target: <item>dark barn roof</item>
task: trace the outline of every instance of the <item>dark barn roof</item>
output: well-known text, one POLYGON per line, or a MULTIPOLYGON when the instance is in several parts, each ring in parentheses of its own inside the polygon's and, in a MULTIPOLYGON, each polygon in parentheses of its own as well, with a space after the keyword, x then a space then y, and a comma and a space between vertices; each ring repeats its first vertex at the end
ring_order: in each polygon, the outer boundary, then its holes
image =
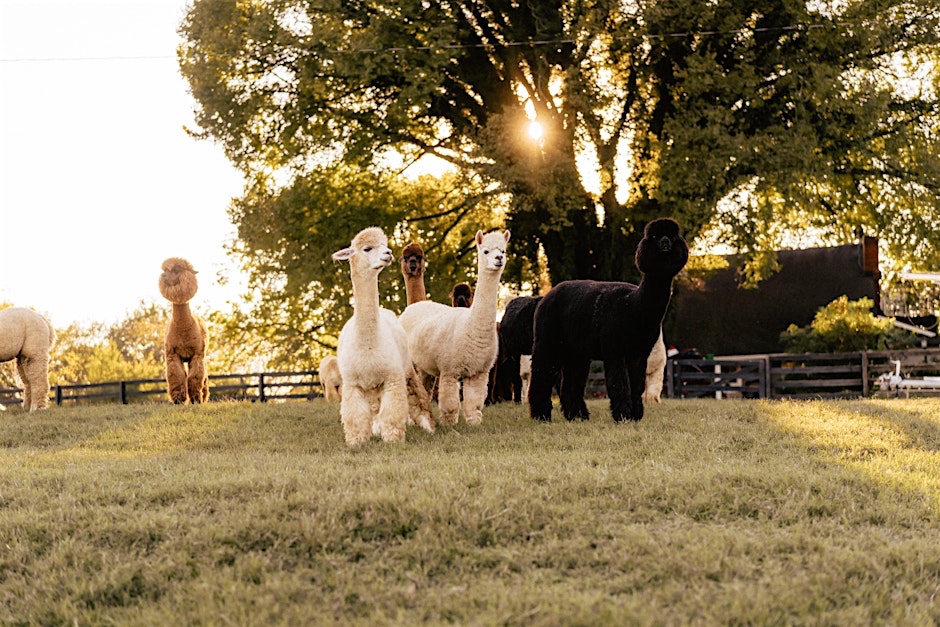
POLYGON ((696 349, 703 354, 732 355, 774 353, 784 352, 779 335, 791 324, 802 326, 811 323, 818 309, 845 294, 851 301, 866 297, 874 300, 876 311, 880 307, 878 278, 877 237, 864 237, 861 243, 836 247, 777 251, 780 270, 753 289, 740 288, 740 258, 728 257, 729 267, 716 271, 703 281, 692 282, 685 276, 676 280, 672 302, 664 324, 664 337, 667 344, 682 349, 696 349))

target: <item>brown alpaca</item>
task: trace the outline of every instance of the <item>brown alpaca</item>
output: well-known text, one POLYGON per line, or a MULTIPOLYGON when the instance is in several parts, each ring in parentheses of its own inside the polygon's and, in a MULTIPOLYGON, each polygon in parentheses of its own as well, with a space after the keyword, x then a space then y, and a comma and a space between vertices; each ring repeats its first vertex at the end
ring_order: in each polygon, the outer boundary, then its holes
POLYGON ((470 307, 473 301, 473 291, 471 286, 467 282, 456 283, 450 294, 453 307, 470 307))
POLYGON ((426 263, 426 259, 422 248, 417 242, 412 242, 403 249, 400 260, 401 270, 405 283, 407 301, 406 305, 421 301, 427 300, 424 278, 426 263))
POLYGON ((166 378, 170 400, 175 403, 200 403, 208 400, 209 394, 205 359, 207 347, 207 329, 202 319, 191 311, 189 302, 198 290, 196 272, 187 260, 180 258, 168 258, 163 263, 159 283, 160 293, 173 304, 172 314, 166 330, 165 344, 166 378))

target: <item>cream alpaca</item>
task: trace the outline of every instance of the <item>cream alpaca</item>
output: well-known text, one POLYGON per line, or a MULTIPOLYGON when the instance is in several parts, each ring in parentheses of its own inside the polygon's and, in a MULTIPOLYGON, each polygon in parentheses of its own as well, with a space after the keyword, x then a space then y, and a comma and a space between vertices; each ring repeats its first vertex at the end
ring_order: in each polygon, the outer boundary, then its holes
POLYGON ((662 333, 660 329, 659 337, 652 350, 647 360, 645 384, 645 388, 642 397, 644 403, 660 403, 662 390, 664 381, 664 373, 667 360, 667 354, 662 333))
POLYGON ((349 261, 353 289, 354 313, 344 326, 339 337, 337 356, 343 387, 340 411, 346 444, 351 445, 363 444, 374 434, 386 441, 403 441, 409 417, 430 433, 434 430, 427 393, 418 382, 408 351, 404 330, 394 313, 379 306, 378 275, 393 259, 392 252, 387 245, 387 238, 379 228, 370 227, 357 234, 349 247, 336 252, 331 256, 335 261, 349 261))
POLYGON ((342 379, 337 358, 333 355, 329 355, 321 360, 318 371, 321 385, 326 400, 332 402, 340 402, 342 397, 342 379))
POLYGON ((448 306, 430 301, 419 302, 408 306, 401 315, 401 320, 407 334, 409 350, 418 370, 426 376, 439 378, 438 398, 441 411, 440 424, 456 425, 460 410, 460 392, 461 380, 463 385, 463 414, 467 424, 480 424, 487 391, 488 374, 497 357, 498 347, 496 316, 499 284, 506 258, 506 245, 510 237, 509 231, 484 234, 479 230, 475 238, 478 255, 478 279, 473 301, 469 308, 448 306))
POLYGON ((202 319, 191 311, 189 302, 198 290, 196 272, 190 262, 181 258, 167 258, 162 265, 162 273, 159 279, 159 288, 162 295, 172 303, 172 313, 166 329, 165 344, 165 374, 170 400, 178 404, 187 402, 198 403, 207 401, 209 397, 208 378, 205 362, 208 338, 206 325, 202 319))
POLYGON ((31 412, 47 408, 49 392, 48 369, 50 352, 55 342, 55 332, 50 322, 40 314, 25 308, 8 308, 0 312, 0 362, 15 360, 18 373, 23 385, 23 407, 31 412))

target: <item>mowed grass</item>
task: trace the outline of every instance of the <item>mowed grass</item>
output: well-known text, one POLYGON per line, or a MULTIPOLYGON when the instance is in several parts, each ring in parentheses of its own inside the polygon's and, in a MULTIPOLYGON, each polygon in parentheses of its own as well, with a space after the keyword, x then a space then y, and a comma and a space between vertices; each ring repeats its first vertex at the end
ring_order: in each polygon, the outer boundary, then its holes
POLYGON ((0 624, 235 624, 429 624, 496 625, 856 624, 926 625, 940 623, 940 399, 794 402, 665 400, 637 424, 613 424, 605 402, 592 401, 590 422, 531 422, 524 405, 486 407, 483 426, 444 428, 432 436, 410 427, 406 444, 373 442, 353 451, 344 446, 338 406, 319 401, 278 404, 221 403, 195 407, 152 405, 55 408, 30 415, 19 409, 0 414, 0 624))

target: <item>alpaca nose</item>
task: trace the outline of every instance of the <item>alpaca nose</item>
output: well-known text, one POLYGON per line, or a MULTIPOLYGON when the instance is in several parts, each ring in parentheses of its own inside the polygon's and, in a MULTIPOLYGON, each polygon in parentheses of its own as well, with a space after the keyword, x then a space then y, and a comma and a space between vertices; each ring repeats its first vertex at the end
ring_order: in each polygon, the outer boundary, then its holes
POLYGON ((658 249, 662 252, 670 252, 672 248, 672 240, 667 236, 663 236, 658 240, 657 245, 658 249))

